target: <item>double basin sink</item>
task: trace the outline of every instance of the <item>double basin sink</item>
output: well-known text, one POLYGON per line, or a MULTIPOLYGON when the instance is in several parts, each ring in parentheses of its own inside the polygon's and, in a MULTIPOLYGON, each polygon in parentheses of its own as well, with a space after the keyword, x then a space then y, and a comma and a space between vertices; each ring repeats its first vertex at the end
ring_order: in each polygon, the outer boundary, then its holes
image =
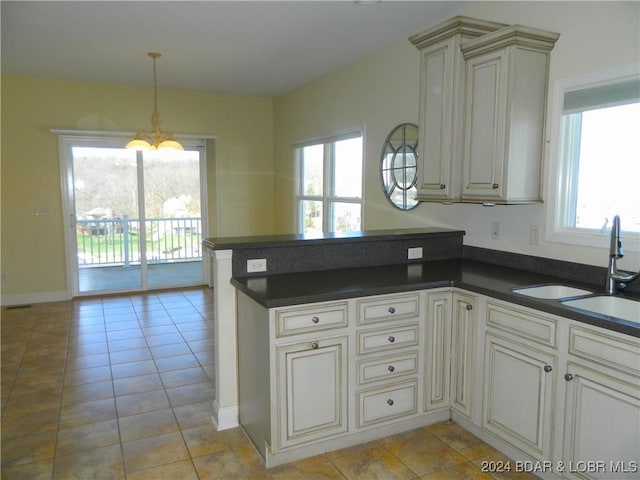
POLYGON ((625 298, 613 296, 594 295, 594 292, 565 285, 542 285, 517 288, 513 289, 514 293, 536 298, 545 299, 554 299, 559 301, 562 305, 593 313, 633 322, 640 324, 640 301, 637 301, 625 298))

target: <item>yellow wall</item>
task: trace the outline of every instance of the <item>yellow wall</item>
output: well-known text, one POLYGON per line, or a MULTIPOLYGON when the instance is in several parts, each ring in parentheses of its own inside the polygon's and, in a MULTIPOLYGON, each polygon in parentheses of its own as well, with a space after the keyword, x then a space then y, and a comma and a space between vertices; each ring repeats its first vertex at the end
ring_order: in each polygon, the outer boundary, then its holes
MULTIPOLYGON (((2 76, 2 123, 1 244, 2 296, 40 296, 44 299, 60 298, 66 291, 66 275, 61 186, 57 138, 50 130, 55 129, 102 131, 135 131, 148 128, 153 105, 153 88, 108 85, 37 78, 2 76), (34 216, 33 207, 47 207, 50 212, 50 216, 34 216)), ((161 89, 159 93, 159 107, 164 129, 175 133, 212 135, 216 137, 216 151, 208 165, 210 235, 239 235, 273 233, 273 100, 268 98, 231 95, 220 95, 161 89), (217 203, 213 193, 217 190, 217 203)))
MULTIPOLYGON (((407 40, 403 40, 346 67, 277 98, 275 104, 275 185, 276 225, 278 230, 291 232, 295 228, 292 179, 293 167, 291 144, 297 141, 314 138, 356 125, 364 125, 365 131, 364 229, 431 226, 447 226, 466 230, 465 244, 469 245, 604 266, 607 262, 606 243, 600 248, 568 246, 543 240, 549 203, 539 205, 483 207, 479 205, 459 205, 421 204, 411 212, 402 212, 392 207, 383 195, 378 174, 380 152, 384 140, 393 127, 402 122, 418 123, 419 51, 407 40), (540 245, 529 245, 529 225, 540 225, 543 238, 540 245), (501 240, 490 239, 491 223, 495 221, 501 222, 501 240)), ((547 125, 550 125, 552 93, 555 81, 640 63, 639 2, 474 2, 459 13, 471 17, 550 30, 562 34, 551 55, 547 125)), ((624 260, 626 268, 637 269, 639 255, 628 250, 624 260)), ((554 146, 548 145, 545 157, 545 171, 548 176, 550 162, 556 162, 554 146)), ((551 179, 545 178, 545 189, 551 179)))

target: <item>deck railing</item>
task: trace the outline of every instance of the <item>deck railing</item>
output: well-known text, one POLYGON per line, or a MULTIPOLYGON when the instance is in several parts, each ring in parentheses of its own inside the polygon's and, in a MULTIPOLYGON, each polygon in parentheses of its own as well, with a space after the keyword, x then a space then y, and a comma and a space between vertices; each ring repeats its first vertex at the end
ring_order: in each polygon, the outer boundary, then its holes
MULTIPOLYGON (((78 261, 80 266, 98 266, 139 264, 141 248, 140 241, 140 220, 125 217, 119 218, 88 220, 76 220, 78 261)), ((146 256, 147 264, 201 260, 202 256, 201 251, 201 217, 185 217, 183 218, 150 218, 145 220, 144 225, 146 236, 146 256)))

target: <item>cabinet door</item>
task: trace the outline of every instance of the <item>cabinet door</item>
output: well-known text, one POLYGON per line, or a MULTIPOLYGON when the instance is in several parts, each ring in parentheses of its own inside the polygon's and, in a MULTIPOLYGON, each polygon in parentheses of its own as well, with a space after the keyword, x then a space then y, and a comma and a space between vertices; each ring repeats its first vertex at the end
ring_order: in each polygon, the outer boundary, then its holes
POLYGON ((421 57, 421 85, 419 158, 420 162, 418 192, 418 198, 448 199, 459 194, 459 187, 453 184, 451 173, 453 156, 457 153, 451 150, 460 143, 453 140, 460 128, 455 123, 454 99, 460 97, 464 90, 459 90, 460 82, 455 76, 457 63, 465 64, 455 39, 450 39, 424 50, 421 57))
POLYGON ((506 59, 500 51, 467 60, 465 120, 465 135, 463 161, 463 178, 462 199, 500 199, 506 191, 506 185, 503 185, 503 169, 505 153, 504 145, 505 141, 506 99, 507 82, 506 59))
POLYGON ((563 453, 564 463, 568 468, 564 475, 570 478, 607 479, 637 479, 640 471, 640 385, 636 377, 626 377, 628 381, 620 380, 621 375, 612 370, 607 374, 580 365, 569 363, 565 380, 567 381, 563 453), (595 460, 599 462, 588 470, 585 460, 595 460))
POLYGON ((280 448, 326 437, 347 431, 347 336, 277 346, 277 386, 278 398, 277 407, 280 448))
POLYGON ((552 407, 552 392, 554 384, 554 374, 555 356, 489 333, 486 335, 485 354, 485 382, 483 420, 483 427, 536 458, 541 460, 550 458, 551 451, 550 442, 552 407))
POLYGON ((473 369, 475 357, 476 320, 476 303, 474 297, 456 292, 453 296, 452 335, 451 396, 451 407, 470 418, 472 411, 473 383, 474 374, 473 369))
POLYGON ((451 314, 451 292, 427 294, 427 312, 425 334, 425 358, 424 362, 425 372, 425 388, 424 395, 425 411, 449 406, 450 364, 451 314))

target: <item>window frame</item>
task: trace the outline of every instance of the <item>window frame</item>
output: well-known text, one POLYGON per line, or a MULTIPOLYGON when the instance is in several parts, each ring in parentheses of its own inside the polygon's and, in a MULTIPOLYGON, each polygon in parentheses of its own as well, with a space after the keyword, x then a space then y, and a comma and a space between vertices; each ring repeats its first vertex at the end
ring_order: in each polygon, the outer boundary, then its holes
MULTIPOLYGON (((574 116, 563 118, 565 93, 621 83, 640 78, 638 65, 629 65, 623 67, 602 72, 557 81, 554 86, 552 110, 551 161, 549 174, 546 240, 567 245, 607 248, 610 238, 609 226, 599 230, 569 226, 575 223, 575 204, 578 186, 578 162, 571 161, 573 158, 570 152, 575 151, 576 143, 580 143, 581 119, 574 116)), ((637 234, 625 230, 623 221, 623 242, 626 238, 625 249, 634 252, 640 251, 640 244, 637 234)))
POLYGON ((304 201, 317 201, 322 202, 322 233, 335 233, 329 228, 334 224, 333 219, 334 212, 332 205, 338 203, 348 203, 360 205, 360 230, 363 223, 364 187, 364 134, 362 129, 345 131, 346 132, 293 144, 295 166, 294 170, 295 180, 294 184, 296 227, 296 231, 300 234, 304 234, 304 210, 302 206, 304 201), (342 197, 335 194, 334 174, 335 168, 335 143, 353 138, 360 138, 362 143, 360 192, 360 197, 342 197), (302 191, 304 184, 302 161, 303 148, 316 145, 323 145, 323 188, 322 195, 305 195, 302 191))

